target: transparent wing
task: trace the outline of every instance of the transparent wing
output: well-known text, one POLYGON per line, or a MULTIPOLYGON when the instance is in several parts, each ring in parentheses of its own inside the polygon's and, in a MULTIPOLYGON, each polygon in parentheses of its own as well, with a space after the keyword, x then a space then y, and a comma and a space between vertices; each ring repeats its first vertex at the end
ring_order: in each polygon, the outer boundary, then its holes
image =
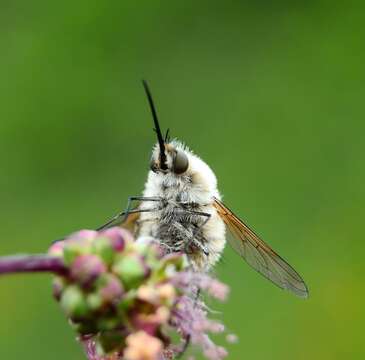
POLYGON ((232 236, 227 238, 230 244, 246 261, 249 265, 268 279, 281 288, 288 290, 300 297, 308 298, 308 289, 304 281, 301 277, 291 266, 263 241, 228 208, 222 202, 215 198, 213 204, 218 213, 225 223, 232 236))

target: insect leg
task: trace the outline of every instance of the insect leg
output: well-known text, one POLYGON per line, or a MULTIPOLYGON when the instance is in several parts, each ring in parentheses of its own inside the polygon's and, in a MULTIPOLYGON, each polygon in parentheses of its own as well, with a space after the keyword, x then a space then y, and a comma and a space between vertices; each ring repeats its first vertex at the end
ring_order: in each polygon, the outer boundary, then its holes
POLYGON ((192 211, 192 213, 198 215, 206 217, 204 221, 198 228, 198 229, 204 226, 209 220, 211 216, 211 214, 209 213, 202 212, 196 211, 192 211))
POLYGON ((134 201, 138 200, 139 201, 160 201, 163 199, 160 197, 153 197, 135 196, 130 196, 129 198, 128 196, 128 201, 126 209, 124 212, 124 216, 122 222, 126 221, 126 220, 128 216, 131 212, 131 206, 133 202, 134 201))
POLYGON ((196 211, 194 210, 184 209, 185 212, 191 214, 205 217, 203 223, 198 226, 193 233, 192 237, 191 238, 185 245, 185 252, 187 253, 189 246, 193 241, 195 245, 196 245, 203 251, 205 255, 209 256, 209 251, 207 250, 205 246, 202 245, 199 241, 195 240, 195 236, 199 230, 201 228, 208 222, 211 216, 211 214, 204 212, 196 211))
MULTIPOLYGON (((113 222, 125 215, 125 213, 124 212, 120 212, 109 220, 108 222, 102 225, 95 229, 96 231, 100 231, 104 229, 109 227, 113 222)), ((154 211, 154 209, 137 209, 129 211, 129 214, 135 213, 144 212, 154 211)), ((66 237, 63 237, 52 241, 52 244, 62 241, 66 239, 66 237)))
MULTIPOLYGON (((122 219, 122 220, 118 222, 118 225, 122 223, 127 219, 128 215, 133 213, 148 212, 155 211, 155 209, 131 209, 131 205, 133 201, 137 200, 144 201, 161 201, 162 199, 158 197, 151 197, 135 196, 131 196, 129 197, 128 198, 128 202, 126 210, 118 213, 114 216, 108 221, 104 224, 95 229, 97 230, 95 231, 99 231, 109 227, 115 222, 120 219, 122 219)), ((53 241, 52 244, 61 241, 65 240, 65 238, 60 238, 53 241)))
POLYGON ((133 213, 146 212, 151 211, 148 209, 131 209, 132 202, 136 200, 145 201, 161 201, 161 198, 157 197, 152 197, 134 196, 130 196, 129 198, 128 196, 128 201, 127 206, 125 211, 120 212, 113 217, 106 223, 95 230, 99 231, 108 227, 113 223, 118 220, 118 225, 124 223, 127 219, 128 215, 133 213))
MULTIPOLYGON (((125 217, 127 215, 135 213, 148 212, 155 211, 155 209, 132 209, 134 210, 130 210, 128 213, 124 212, 124 211, 117 214, 113 217, 106 223, 96 229, 96 231, 99 231, 104 229, 110 227, 111 224, 117 220, 123 218, 121 217, 125 217)), ((118 224, 122 223, 124 222, 124 218, 122 221, 118 222, 118 224)), ((115 225, 117 225, 116 223, 115 225)))

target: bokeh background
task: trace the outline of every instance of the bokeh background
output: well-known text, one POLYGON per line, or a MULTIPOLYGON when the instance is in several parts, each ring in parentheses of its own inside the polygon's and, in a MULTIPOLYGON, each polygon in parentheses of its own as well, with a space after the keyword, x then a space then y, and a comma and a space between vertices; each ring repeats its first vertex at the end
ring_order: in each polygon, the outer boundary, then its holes
MULTIPOLYGON (((151 117, 140 81, 143 76, 149 80, 164 130, 169 126, 173 135, 184 140, 211 165, 217 175, 225 201, 304 276, 312 294, 306 302, 279 290, 248 267, 228 247, 216 271, 219 277, 232 287, 228 303, 214 307, 222 311, 220 317, 231 331, 239 335, 239 344, 228 345, 229 359, 332 359, 364 359, 365 241, 364 233, 365 173, 364 164, 365 96, 365 6, 363 2, 344 1, 85 1, 1 0, 0 9, 0 255, 44 251, 52 240, 80 228, 94 228, 126 205, 127 196, 141 193, 145 179, 151 147, 154 141, 151 117)), ((51 298, 50 277, 46 275, 20 276, 0 278, 0 359, 83 359, 83 355, 61 311, 51 298)))

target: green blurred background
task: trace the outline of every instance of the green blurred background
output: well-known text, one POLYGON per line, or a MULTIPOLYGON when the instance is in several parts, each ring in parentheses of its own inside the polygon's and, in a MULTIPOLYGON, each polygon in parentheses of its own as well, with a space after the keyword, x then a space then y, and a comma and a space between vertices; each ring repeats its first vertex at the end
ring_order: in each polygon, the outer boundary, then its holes
MULTIPOLYGON (((154 142, 151 117, 140 81, 143 76, 148 79, 154 95, 163 128, 171 127, 172 135, 184 140, 211 165, 218 177, 225 202, 239 214, 304 276, 312 292, 307 302, 281 291, 255 273, 227 248, 216 274, 231 286, 231 296, 226 304, 217 306, 227 327, 239 336, 239 344, 228 345, 229 359, 364 359, 365 286, 364 233, 365 170, 364 166, 365 6, 363 2, 323 1, 67 1, 61 2, 0 0, 0 254, 45 251, 52 240, 80 228, 94 228, 125 205, 127 196, 141 193, 145 179, 151 147, 154 142)), ((50 277, 46 275, 22 276, 0 278, 0 359, 83 359, 83 355, 61 311, 51 298, 50 277)))

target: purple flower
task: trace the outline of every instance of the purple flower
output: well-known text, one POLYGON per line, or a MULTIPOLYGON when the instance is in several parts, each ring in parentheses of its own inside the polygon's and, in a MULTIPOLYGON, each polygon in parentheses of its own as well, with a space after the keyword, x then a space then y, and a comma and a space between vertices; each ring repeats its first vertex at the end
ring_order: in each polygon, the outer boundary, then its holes
MULTIPOLYGON (((80 316, 76 321, 76 330, 85 335, 91 328, 90 336, 83 343, 90 360, 95 360, 123 358, 133 360, 155 360, 172 358, 181 351, 188 338, 193 345, 201 348, 206 358, 212 360, 222 360, 227 354, 224 348, 214 344, 208 334, 223 333, 225 326, 208 318, 208 310, 198 295, 202 291, 219 300, 224 300, 228 293, 228 287, 205 273, 194 272, 185 267, 184 254, 170 254, 164 255, 155 242, 145 241, 134 241, 131 235, 125 230, 113 228, 99 233, 85 231, 79 232, 67 239, 62 248, 62 252, 66 262, 73 259, 70 265, 70 276, 63 280, 62 284, 67 283, 66 288, 58 286, 56 290, 59 299, 71 287, 71 295, 77 300, 76 305, 71 302, 63 301, 63 307, 69 315, 74 307, 79 311, 86 309, 80 305, 83 299, 75 289, 73 283, 81 286, 89 311, 85 321, 80 316), (168 334, 172 332, 177 332, 182 338, 182 344, 172 344, 168 334), (73 305, 71 311, 66 307, 73 305)), ((54 251, 59 254, 61 250, 57 247, 54 251)))
POLYGON ((188 296, 181 296, 173 312, 172 321, 174 325, 183 336, 185 338, 190 338, 192 343, 200 346, 201 347, 206 358, 213 360, 219 360, 224 358, 227 354, 224 348, 217 346, 212 342, 207 333, 220 333, 224 331, 224 326, 217 322, 208 319, 204 304, 198 300, 194 300, 188 296))
MULTIPOLYGON (((201 349, 205 358, 212 360, 220 360, 228 355, 225 349, 213 343, 209 335, 226 332, 224 326, 220 323, 209 318, 209 311, 201 299, 200 293, 203 292, 219 300, 224 300, 228 293, 228 287, 205 273, 195 272, 188 268, 184 254, 165 254, 154 239, 142 238, 135 240, 126 229, 112 228, 101 232, 84 230, 74 233, 65 240, 52 245, 47 255, 12 257, 0 260, 0 273, 20 271, 49 271, 56 274, 53 284, 53 294, 76 332, 89 360, 163 360, 172 359, 185 350, 189 341, 196 347, 201 349), (180 341, 176 344, 173 340, 176 334, 180 335, 180 341)), ((230 334, 226 341, 235 342, 235 337, 230 334)))

